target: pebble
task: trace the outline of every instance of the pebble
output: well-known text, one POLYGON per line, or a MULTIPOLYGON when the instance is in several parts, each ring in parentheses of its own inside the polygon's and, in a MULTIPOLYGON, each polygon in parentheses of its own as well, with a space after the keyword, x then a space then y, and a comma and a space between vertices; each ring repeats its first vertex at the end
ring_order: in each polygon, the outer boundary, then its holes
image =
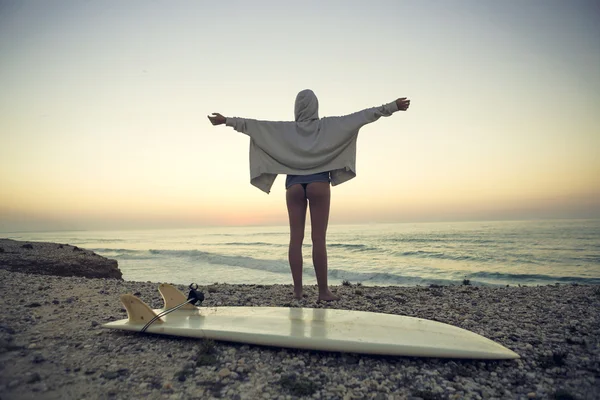
POLYGON ((36 372, 32 373, 30 373, 28 374, 26 382, 29 383, 35 383, 41 381, 41 376, 36 372))

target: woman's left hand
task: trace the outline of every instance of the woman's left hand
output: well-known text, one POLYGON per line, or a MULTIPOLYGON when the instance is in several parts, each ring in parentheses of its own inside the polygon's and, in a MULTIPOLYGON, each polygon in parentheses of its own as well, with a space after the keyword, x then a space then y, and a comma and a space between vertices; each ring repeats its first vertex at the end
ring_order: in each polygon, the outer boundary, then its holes
POLYGON ((208 117, 208 118, 213 125, 218 125, 225 124, 226 122, 226 117, 218 113, 212 113, 212 117, 210 114, 208 117))
POLYGON ((398 108, 399 111, 405 111, 409 108, 410 104, 410 100, 405 97, 404 97, 396 100, 396 104, 398 108))

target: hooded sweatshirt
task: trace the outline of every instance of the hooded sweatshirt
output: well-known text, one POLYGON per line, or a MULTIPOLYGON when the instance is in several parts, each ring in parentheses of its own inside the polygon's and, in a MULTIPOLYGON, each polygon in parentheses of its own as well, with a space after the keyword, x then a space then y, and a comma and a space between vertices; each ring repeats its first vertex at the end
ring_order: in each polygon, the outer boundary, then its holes
POLYGON ((358 133, 361 127, 377 120, 383 116, 389 116, 399 110, 395 101, 378 107, 370 108, 346 116, 318 118, 318 99, 311 90, 303 90, 297 95, 295 103, 295 122, 264 121, 241 118, 227 118, 226 125, 250 136, 250 146, 249 155, 251 184, 265 192, 269 193, 277 174, 305 175, 329 171, 331 172, 331 182, 334 187, 355 177, 356 145, 358 133))

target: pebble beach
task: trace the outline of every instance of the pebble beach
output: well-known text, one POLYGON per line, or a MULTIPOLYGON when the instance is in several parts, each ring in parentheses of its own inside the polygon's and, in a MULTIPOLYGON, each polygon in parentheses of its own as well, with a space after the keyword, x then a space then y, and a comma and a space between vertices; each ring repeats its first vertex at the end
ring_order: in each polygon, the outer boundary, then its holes
MULTIPOLYGON (((522 359, 506 361, 492 361, 376 356, 308 351, 107 330, 100 326, 106 322, 127 318, 119 299, 120 294, 133 293, 154 308, 163 307, 157 282, 136 282, 113 279, 47 276, 0 270, 0 288, 3 313, 0 317, 0 399, 200 399, 215 398, 238 399, 291 399, 300 398, 349 399, 596 399, 600 397, 600 288, 596 286, 570 285, 487 287, 468 286, 412 287, 367 287, 349 283, 332 288, 343 299, 330 303, 317 303, 316 287, 306 286, 304 300, 293 300, 291 285, 231 285, 218 283, 200 287, 206 297, 203 306, 265 306, 331 308, 377 312, 426 318, 454 325, 488 337, 518 353, 522 359)), ((185 294, 186 286, 177 285, 185 294)))

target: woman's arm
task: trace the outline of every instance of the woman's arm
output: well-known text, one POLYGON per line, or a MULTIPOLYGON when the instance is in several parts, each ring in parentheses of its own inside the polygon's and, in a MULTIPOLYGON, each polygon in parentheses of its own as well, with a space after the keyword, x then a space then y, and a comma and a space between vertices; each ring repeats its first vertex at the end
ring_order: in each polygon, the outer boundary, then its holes
POLYGON ((225 125, 230 127, 237 131, 248 135, 258 141, 270 135, 279 135, 285 130, 287 125, 294 125, 296 122, 274 121, 264 121, 252 119, 235 117, 226 117, 218 113, 213 113, 207 117, 213 125, 225 125))
POLYGON ((403 97, 382 106, 365 109, 351 114, 339 117, 329 117, 324 119, 330 120, 342 129, 348 132, 358 131, 362 126, 376 121, 381 117, 387 117, 398 111, 405 111, 409 108, 410 102, 407 98, 403 97))
POLYGON ((242 118, 229 118, 224 116, 219 113, 213 113, 212 116, 208 116, 210 122, 214 125, 220 125, 224 124, 231 127, 235 130, 249 135, 248 129, 250 123, 250 128, 258 122, 254 120, 242 118))
POLYGON ((212 113, 212 116, 209 115, 208 118, 212 124, 216 126, 217 125, 225 124, 227 118, 222 115, 218 113, 212 113))

